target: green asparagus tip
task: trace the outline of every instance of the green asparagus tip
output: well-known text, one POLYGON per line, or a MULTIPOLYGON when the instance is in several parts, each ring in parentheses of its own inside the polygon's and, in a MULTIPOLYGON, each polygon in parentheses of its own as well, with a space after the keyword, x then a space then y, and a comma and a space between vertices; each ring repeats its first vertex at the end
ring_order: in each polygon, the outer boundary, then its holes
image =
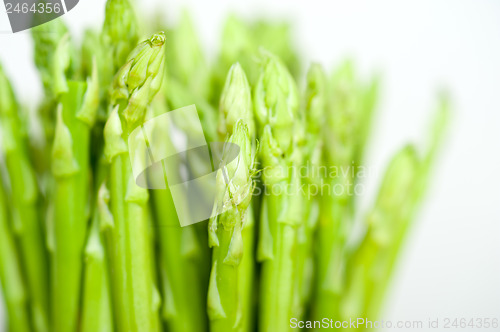
POLYGON ((281 60, 273 54, 265 50, 261 49, 261 73, 255 88, 254 101, 254 106, 257 120, 261 128, 270 125, 273 130, 273 134, 282 150, 286 152, 291 145, 293 136, 293 127, 294 123, 297 119, 298 103, 298 91, 295 82, 293 78, 281 60))
POLYGON ((308 131, 315 134, 320 131, 321 125, 322 125, 326 109, 327 100, 327 80, 325 72, 321 64, 313 63, 310 68, 307 74, 306 99, 306 104, 305 106, 308 131))
POLYGON ((128 99, 128 104, 123 111, 123 116, 129 128, 136 126, 145 116, 147 106, 150 104, 153 98, 160 89, 164 74, 165 58, 164 46, 165 44, 165 36, 164 32, 160 32, 141 43, 133 50, 128 61, 120 70, 115 78, 113 96, 114 99, 128 99))
POLYGON ((219 107, 219 114, 220 112, 218 131, 221 138, 233 132, 233 128, 240 119, 247 125, 248 131, 251 137, 255 137, 255 127, 251 103, 251 93, 250 86, 244 71, 240 64, 236 63, 230 68, 222 94, 219 107))

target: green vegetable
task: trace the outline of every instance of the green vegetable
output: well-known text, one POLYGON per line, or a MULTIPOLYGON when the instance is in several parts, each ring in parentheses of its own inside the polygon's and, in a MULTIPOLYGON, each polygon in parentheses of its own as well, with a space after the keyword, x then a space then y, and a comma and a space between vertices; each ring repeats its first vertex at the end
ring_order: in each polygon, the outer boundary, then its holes
POLYGON ((7 201, 4 192, 3 183, 0 183, 0 282, 2 286, 2 292, 5 300, 7 312, 7 321, 10 331, 27 332, 32 331, 32 321, 28 309, 28 291, 24 283, 22 273, 19 254, 16 247, 14 235, 8 221, 7 201))
POLYGON ((5 73, 0 66, 0 273, 9 331, 64 332, 160 331, 201 332, 290 331, 290 319, 308 320, 364 318, 378 320, 402 246, 428 189, 432 169, 439 154, 450 107, 448 97, 443 94, 422 157, 411 144, 399 151, 390 162, 374 203, 362 224, 354 228, 354 216, 365 213, 357 207, 355 186, 359 184, 379 90, 378 77, 365 82, 359 79, 352 62, 346 61, 328 78, 320 64, 311 64, 300 90, 302 64, 292 37, 292 26, 283 22, 258 19, 248 22, 232 14, 224 24, 221 47, 213 61, 208 61, 190 15, 184 10, 177 25, 169 25, 158 11, 151 20, 137 20, 131 0, 107 0, 102 30, 86 30, 78 45, 60 18, 32 29, 36 66, 40 74, 44 94, 37 114, 28 113, 16 100, 5 73), (186 217, 207 203, 205 194, 215 194, 211 218, 185 227, 186 217), (186 210, 178 210, 179 200, 174 190, 198 188, 200 196, 190 200, 186 210), (158 33, 138 44, 141 27, 168 26, 167 33, 158 33), (199 117, 183 116, 181 108, 195 104, 199 117), (180 150, 195 143, 197 147, 171 156, 172 148, 180 150), (138 175, 136 166, 158 166, 138 175), (167 185, 165 189, 147 189, 158 181, 167 185), (197 154, 204 146, 200 123, 209 155, 197 154))
MULTIPOLYGON (((167 185, 165 190, 151 190, 156 225, 155 226, 159 244, 158 265, 162 281, 163 308, 162 315, 170 330, 175 331, 197 332, 207 330, 206 298, 206 273, 205 269, 206 261, 206 250, 197 233, 196 224, 181 228, 170 191, 167 185)), ((152 133, 155 142, 170 142, 169 131, 164 128, 159 128, 152 133)), ((166 106, 163 99, 159 99, 153 106, 153 117, 165 113, 166 106)), ((165 182, 168 182, 165 174, 165 182)))
POLYGON ((299 136, 294 128, 301 126, 298 116, 298 90, 292 77, 282 62, 276 56, 264 52, 262 72, 255 88, 254 107, 261 134, 260 139, 260 155, 263 171, 262 177, 265 191, 263 196, 258 254, 258 260, 262 262, 260 304, 260 331, 286 331, 290 329, 289 320, 293 312, 294 287, 296 275, 296 264, 297 228, 303 221, 303 198, 298 191, 301 180, 299 174, 295 171, 302 162, 301 149, 295 149, 299 136))
POLYGON ((103 232, 112 220, 112 217, 108 207, 109 193, 104 183, 99 189, 98 195, 90 232, 85 249, 85 267, 82 308, 81 331, 86 332, 109 332, 114 331, 114 327, 111 303, 111 298, 107 260, 105 249, 103 232))
POLYGON ((331 80, 329 88, 331 92, 326 117, 326 125, 323 129, 325 142, 324 151, 325 165, 334 167, 338 171, 324 180, 329 191, 322 196, 321 214, 318 226, 319 230, 318 269, 318 279, 316 285, 317 298, 314 310, 314 318, 331 317, 339 317, 339 303, 345 280, 345 267, 347 260, 347 241, 352 229, 353 215, 355 200, 354 188, 357 182, 357 173, 361 164, 374 106, 373 94, 376 89, 376 81, 366 87, 356 80, 353 66, 351 62, 346 62, 334 74, 331 80))
POLYGON ((61 103, 58 111, 54 142, 52 149, 52 173, 55 180, 51 191, 52 207, 51 233, 52 271, 51 275, 52 283, 52 311, 53 331, 71 331, 76 329, 78 322, 81 290, 82 260, 89 217, 90 173, 90 131, 96 116, 99 94, 96 67, 89 83, 72 81, 67 83, 68 91, 60 96, 61 103))
POLYGON ((2 69, 0 67, 0 117, 2 133, 2 145, 8 178, 11 186, 12 216, 13 230, 19 242, 21 262, 30 296, 30 309, 33 315, 34 327, 36 331, 49 331, 48 306, 49 297, 48 286, 48 269, 47 252, 45 244, 43 227, 39 218, 39 212, 37 208, 38 200, 38 188, 33 168, 29 157, 27 144, 22 129, 23 125, 19 116, 19 108, 9 83, 2 69))
MULTIPOLYGON (((219 171, 217 179, 217 188, 218 198, 216 203, 229 209, 221 214, 211 218, 209 225, 210 246, 213 246, 212 267, 208 297, 208 310, 212 331, 225 331, 233 329, 240 331, 250 331, 252 326, 253 306, 252 296, 254 287, 254 229, 253 210, 249 208, 253 190, 252 174, 254 170, 253 159, 255 153, 252 140, 255 135, 255 127, 253 118, 250 87, 244 72, 239 64, 235 64, 230 69, 220 103, 220 118, 218 130, 220 137, 228 137, 227 142, 237 144, 241 150, 237 159, 219 171)), ((227 149, 233 148, 228 145, 227 149)))
POLYGON ((157 331, 160 327, 157 313, 158 305, 155 294, 157 292, 152 269, 153 259, 149 242, 147 201, 148 203, 148 191, 136 185, 132 172, 128 149, 128 136, 137 126, 141 125, 146 112, 146 108, 160 89, 164 72, 164 49, 165 37, 162 32, 139 44, 131 53, 128 62, 116 73, 112 97, 113 109, 104 129, 105 154, 110 164, 109 180, 110 200, 110 209, 113 217, 108 236, 113 301, 118 329, 125 331, 157 331))

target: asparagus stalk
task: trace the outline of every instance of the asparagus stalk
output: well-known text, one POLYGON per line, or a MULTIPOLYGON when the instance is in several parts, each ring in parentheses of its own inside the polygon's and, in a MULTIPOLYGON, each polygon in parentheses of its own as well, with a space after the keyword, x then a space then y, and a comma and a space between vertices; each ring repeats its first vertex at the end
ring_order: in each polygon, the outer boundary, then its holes
POLYGON ((137 33, 138 29, 135 14, 131 4, 128 0, 108 0, 106 3, 106 13, 101 35, 101 40, 103 51, 103 59, 99 59, 99 70, 102 87, 108 87, 111 85, 114 75, 117 71, 127 60, 131 51, 136 47, 139 38, 137 33))
POLYGON ((195 95, 207 101, 211 94, 210 72, 203 54, 202 48, 196 34, 195 27, 189 14, 186 10, 182 12, 179 24, 172 32, 171 37, 171 46, 167 51, 167 61, 169 65, 170 74, 182 85, 187 88, 191 95, 195 95))
POLYGON ((52 331, 75 331, 78 324, 81 287, 82 261, 89 217, 89 206, 90 164, 89 159, 90 131, 94 122, 99 102, 99 94, 97 72, 95 65, 93 74, 88 84, 84 82, 71 81, 67 83, 68 91, 60 96, 61 103, 58 112, 54 143, 52 150, 52 173, 55 179, 51 193, 53 205, 53 215, 51 235, 52 245, 52 288, 52 331))
POLYGON ((65 74, 70 74, 69 67, 74 67, 77 60, 72 48, 69 43, 62 43, 63 38, 68 38, 68 30, 62 19, 58 18, 44 24, 35 27, 31 29, 31 33, 34 44, 34 56, 35 64, 40 75, 44 90, 45 96, 39 108, 39 114, 41 121, 43 132, 43 144, 36 142, 35 151, 37 159, 36 168, 39 173, 48 173, 50 170, 50 161, 48 157, 50 154, 50 147, 53 141, 56 119, 55 110, 57 106, 59 94, 66 91, 65 82, 65 74))
POLYGON ((243 274, 251 271, 242 269, 241 261, 243 256, 247 254, 244 250, 244 243, 242 237, 242 231, 251 215, 249 207, 252 195, 253 185, 251 174, 253 168, 250 135, 244 120, 239 120, 234 127, 233 133, 227 141, 240 147, 240 152, 234 161, 223 167, 218 173, 216 184, 218 207, 225 206, 229 209, 217 216, 211 218, 209 224, 209 245, 213 247, 212 264, 208 294, 208 312, 210 320, 211 331, 248 331, 248 324, 243 327, 242 316, 248 312, 249 303, 243 303, 249 296, 243 292, 239 282, 244 282, 246 286, 251 286, 245 278, 240 277, 239 273, 243 274))
POLYGON ((327 187, 330 191, 323 196, 319 226, 318 275, 316 286, 317 301, 314 310, 315 317, 320 319, 324 317, 339 317, 339 302, 345 280, 345 269, 347 250, 346 243, 352 227, 353 213, 355 200, 354 193, 358 168, 362 160, 362 155, 368 134, 370 121, 374 106, 374 94, 377 85, 376 81, 366 88, 355 80, 353 68, 351 62, 346 62, 334 75, 331 82, 332 96, 330 100, 324 131, 325 139, 325 157, 326 165, 335 167, 337 172, 326 180, 327 187))
MULTIPOLYGON (((162 281, 163 306, 162 315, 170 330, 191 332, 206 331, 207 325, 205 279, 206 249, 199 240, 195 225, 181 227, 168 185, 165 190, 151 190, 152 200, 159 246, 158 265, 162 281)), ((163 144, 170 140, 168 128, 158 128, 153 131, 151 140, 163 144)), ((153 104, 153 116, 162 114, 166 112, 165 98, 157 98, 153 104)), ((165 184, 168 182, 165 174, 165 184)))
POLYGON ((108 240, 113 301, 117 329, 121 331, 155 331, 159 329, 157 309, 154 295, 156 291, 152 268, 152 255, 149 241, 147 204, 148 200, 148 191, 137 186, 134 179, 129 158, 128 143, 128 136, 137 126, 141 125, 149 104, 161 87, 164 71, 164 49, 165 37, 162 32, 139 44, 131 54, 128 61, 116 75, 112 97, 113 109, 104 129, 105 147, 105 154, 110 164, 109 182, 110 186, 110 206, 113 217, 113 223, 108 233, 108 240))
POLYGON ((36 331, 48 331, 48 289, 47 252, 43 237, 43 232, 37 209, 38 190, 34 172, 29 159, 27 148, 23 133, 21 120, 19 116, 17 103, 10 85, 1 67, 0 68, 0 118, 2 129, 2 145, 5 156, 5 162, 11 189, 13 229, 16 236, 19 241, 22 266, 25 276, 30 296, 30 312, 33 317, 33 323, 36 331))
POLYGON ((261 278, 260 331, 286 331, 290 329, 289 320, 292 314, 296 268, 297 227, 303 220, 303 197, 299 194, 300 176, 296 170, 302 161, 302 151, 296 147, 301 138, 292 134, 299 134, 301 124, 298 120, 298 95, 294 80, 282 62, 274 55, 265 52, 263 59, 263 69, 255 89, 254 106, 257 120, 262 132, 260 140, 260 154, 263 170, 263 181, 265 188, 262 205, 260 233, 258 252, 258 260, 262 262, 261 278))
POLYGON ((112 217, 108 207, 109 193, 104 183, 103 183, 99 190, 91 228, 85 250, 85 261, 84 284, 82 307, 81 332, 110 332, 114 331, 111 303, 111 298, 108 268, 102 233, 106 227, 112 225, 112 217))
MULTIPOLYGON (((215 331, 224 331, 231 328, 240 331, 251 331, 253 323, 253 295, 255 270, 254 261, 254 221, 252 209, 239 204, 233 203, 235 208, 211 219, 210 226, 213 250, 213 259, 212 274, 209 292, 209 316, 211 320, 211 329, 215 331), (222 284, 227 279, 231 280, 232 284, 222 284), (234 248, 239 248, 240 252, 236 252, 234 248), (237 256, 231 260, 232 255, 237 256)), ((236 187, 238 191, 247 190, 253 186, 251 178, 253 170, 252 156, 255 152, 255 128, 251 103, 251 91, 245 74, 240 65, 237 63, 230 68, 221 98, 219 110, 220 112, 218 130, 220 140, 230 135, 229 142, 238 144, 243 143, 240 160, 246 163, 239 166, 244 169, 231 180, 231 186, 241 181, 246 181, 240 188, 236 187)), ((234 192, 229 187, 230 197, 241 196, 241 192, 234 192)), ((227 191, 223 186, 219 189, 227 191)))
POLYGON ((429 145, 424 158, 419 158, 413 147, 407 146, 395 155, 388 167, 374 206, 371 212, 367 215, 368 229, 363 240, 354 253, 348 267, 348 283, 342 298, 342 317, 366 317, 370 319, 376 319, 382 306, 385 294, 398 257, 405 238, 417 211, 428 183, 431 169, 442 141, 449 115, 449 101, 444 95, 439 102, 437 113, 432 125, 429 145))
POLYGON ((318 64, 313 63, 310 68, 307 75, 304 103, 302 107, 305 112, 306 131, 305 140, 302 145, 305 154, 303 168, 307 172, 302 177, 303 183, 308 186, 304 193, 304 222, 298 227, 297 276, 297 287, 295 303, 295 317, 302 317, 306 315, 312 293, 314 270, 314 235, 319 216, 319 198, 321 194, 321 188, 322 180, 320 171, 323 159, 322 151, 324 144, 324 138, 319 134, 323 129, 323 119, 326 113, 327 101, 327 81, 323 68, 318 64))
POLYGON ((13 232, 9 224, 6 198, 4 192, 3 184, 0 180, 0 280, 7 311, 7 323, 10 331, 28 332, 32 330, 32 321, 28 309, 28 291, 25 284, 21 268, 19 254, 17 249, 13 232))

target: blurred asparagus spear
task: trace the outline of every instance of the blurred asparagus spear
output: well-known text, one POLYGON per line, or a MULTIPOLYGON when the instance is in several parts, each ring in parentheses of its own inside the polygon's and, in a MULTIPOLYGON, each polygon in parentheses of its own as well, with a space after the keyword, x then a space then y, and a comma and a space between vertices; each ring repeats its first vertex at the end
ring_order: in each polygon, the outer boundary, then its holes
POLYGON ((377 319, 398 257, 412 221, 414 219, 429 181, 430 171, 442 142, 449 115, 449 101, 447 96, 443 94, 440 98, 437 112, 430 131, 430 139, 424 158, 419 158, 414 148, 410 146, 404 148, 394 156, 388 167, 374 206, 367 218, 368 230, 363 240, 352 256, 347 270, 348 282, 342 298, 342 317, 366 317, 370 319, 377 319))
MULTIPOLYGON (((168 184, 165 189, 151 190, 153 211, 159 247, 158 262, 162 283, 163 306, 162 315, 170 330, 175 331, 197 332, 207 330, 206 297, 205 285, 207 281, 205 267, 207 258, 206 249, 200 241, 195 224, 181 228, 168 184)), ((151 134, 151 142, 158 142, 167 146, 171 145, 165 143, 171 141, 168 128, 158 127, 151 134)), ((167 109, 164 95, 159 95, 153 103, 152 117, 164 114, 167 109)), ((165 182, 168 182, 164 173, 165 182)))
MULTIPOLYGON (((98 59, 100 83, 103 88, 108 89, 111 85, 115 74, 127 60, 131 51, 135 48, 139 39, 137 22, 134 11, 129 0, 107 0, 106 4, 105 19, 102 29, 101 35, 102 59, 98 59)), ((108 100, 107 94, 104 99, 108 100)), ((106 94, 112 91, 105 91, 106 94)))
POLYGON ((29 302, 31 314, 33 318, 34 327, 36 331, 48 331, 49 327, 48 310, 49 301, 48 290, 48 269, 47 252, 44 240, 44 234, 37 210, 38 188, 35 176, 28 153, 27 143, 25 139, 23 126, 19 113, 19 108, 10 84, 1 67, 0 68, 0 120, 2 132, 2 146, 5 157, 5 162, 11 189, 13 229, 16 236, 19 241, 22 268, 24 272, 30 297, 29 302))
POLYGON ((326 76, 322 66, 314 62, 309 69, 306 79, 306 86, 303 104, 305 127, 305 139, 301 147, 304 151, 304 162, 302 166, 306 173, 301 175, 302 181, 308 187, 304 192, 304 220, 298 228, 297 273, 297 289, 295 293, 295 317, 303 317, 307 314, 312 294, 315 269, 314 264, 314 236, 319 217, 319 198, 321 194, 321 168, 323 155, 324 137, 317 134, 323 131, 323 119, 325 115, 328 101, 326 76))
POLYGON ((260 219, 260 234, 257 257, 262 263, 261 277, 260 331, 286 331, 290 329, 289 320, 293 312, 294 287, 296 278, 296 264, 297 228, 303 221, 303 196, 299 194, 301 178, 297 171, 302 162, 302 151, 297 146, 299 137, 301 123, 298 119, 298 92, 293 79, 283 63, 276 56, 266 52, 263 56, 261 75, 255 88, 254 99, 254 107, 261 134, 260 141, 260 157, 262 165, 263 183, 265 188, 260 219))
POLYGON ((148 106, 160 88, 163 80, 165 59, 164 52, 165 34, 159 33, 139 44, 132 52, 127 62, 116 75, 112 97, 113 108, 104 130, 105 154, 110 164, 109 182, 110 186, 110 207, 113 217, 113 224, 110 228, 108 239, 113 300, 113 306, 115 310, 117 329, 125 331, 156 331, 160 329, 157 311, 156 292, 152 268, 152 256, 151 252, 147 209, 148 191, 136 185, 129 158, 128 143, 128 136, 136 127, 142 124, 148 106), (136 302, 141 299, 141 306, 136 302))
POLYGON ((7 325, 10 331, 28 332, 32 330, 32 325, 33 321, 28 310, 28 303, 29 295, 25 284, 21 267, 19 254, 16 245, 14 235, 8 221, 7 201, 4 192, 3 181, 0 181, 0 282, 2 286, 2 291, 6 306, 7 312, 7 325))
POLYGON ((207 101, 211 94, 210 76, 210 72, 203 53, 202 48, 198 39, 192 19, 187 11, 183 10, 178 25, 172 30, 167 39, 167 62, 170 75, 187 89, 192 94, 207 101))
POLYGON ((318 273, 316 285, 316 301, 313 313, 315 318, 330 317, 338 317, 340 295, 344 287, 347 249, 346 243, 352 228, 354 205, 354 190, 357 179, 358 167, 362 161, 364 148, 369 132, 377 88, 377 79, 366 87, 357 81, 355 75, 352 63, 346 61, 334 75, 329 88, 332 92, 326 117, 326 125, 323 129, 325 143, 324 150, 325 163, 336 170, 335 175, 328 169, 328 178, 324 180, 329 192, 323 193, 320 219, 318 227, 319 240, 318 259, 318 273))

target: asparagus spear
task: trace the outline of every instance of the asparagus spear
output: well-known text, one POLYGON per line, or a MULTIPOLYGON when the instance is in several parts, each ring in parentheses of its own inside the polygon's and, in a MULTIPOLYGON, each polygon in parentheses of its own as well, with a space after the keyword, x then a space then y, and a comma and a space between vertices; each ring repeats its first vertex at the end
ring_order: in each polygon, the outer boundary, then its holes
MULTIPOLYGON (((195 224, 181 228, 168 184, 164 190, 151 190, 154 216, 159 246, 158 262, 162 283, 163 306, 162 315, 170 330, 191 332, 206 331, 207 325, 205 279, 206 249, 199 240, 195 224)), ((151 133, 151 141, 163 143, 170 141, 168 128, 158 127, 151 133)), ((164 96, 153 101, 152 116, 164 114, 167 109, 164 96)), ((165 183, 169 182, 164 173, 165 183)))
POLYGON ((139 44, 131 54, 127 63, 120 69, 115 78, 114 88, 112 96, 113 108, 104 130, 105 146, 105 154, 110 164, 109 182, 110 186, 110 205, 114 223, 110 228, 108 236, 113 302, 116 318, 117 329, 121 331, 155 331, 159 329, 159 323, 154 295, 156 291, 152 268, 152 255, 149 243, 147 204, 148 198, 148 191, 137 186, 133 177, 129 156, 127 139, 130 133, 142 123, 146 110, 152 99, 160 89, 164 72, 164 49, 165 37, 162 32, 139 44))
POLYGON ((53 220, 51 220, 52 262, 51 286, 52 296, 52 331, 75 331, 78 324, 81 287, 82 261, 89 217, 89 204, 90 166, 89 157, 90 131, 94 122, 99 102, 99 94, 97 72, 95 65, 92 77, 88 83, 75 81, 67 82, 68 92, 60 96, 61 103, 58 112, 54 143, 52 150, 52 173, 55 179, 51 193, 53 205, 53 220))
POLYGON ((216 184, 218 206, 229 206, 228 210, 217 216, 211 218, 209 224, 209 243, 213 250, 212 266, 208 296, 208 309, 211 331, 248 331, 248 324, 242 327, 242 315, 247 314, 249 304, 242 301, 248 300, 248 296, 243 292, 239 282, 244 282, 245 286, 249 286, 248 281, 238 275, 252 271, 241 269, 242 256, 247 254, 244 250, 242 235, 243 228, 247 226, 247 218, 251 217, 249 207, 253 189, 253 184, 251 176, 253 166, 250 136, 247 126, 243 120, 239 120, 236 124, 233 131, 227 142, 234 144, 240 147, 240 152, 234 161, 223 167, 218 174, 216 184))
POLYGON ((373 209, 367 216, 368 228, 366 235, 350 260, 348 268, 348 283, 342 298, 342 317, 366 317, 370 319, 376 319, 378 315, 402 245, 420 204, 425 190, 429 181, 430 172, 443 138, 449 115, 449 102, 446 96, 442 96, 439 102, 437 113, 432 125, 429 143, 424 158, 418 158, 414 148, 409 145, 396 154, 389 165, 384 178, 373 209))
POLYGON ((28 332, 32 330, 32 320, 28 311, 28 294, 21 269, 19 255, 12 230, 9 224, 6 198, 2 181, 0 181, 0 280, 7 311, 7 321, 10 331, 28 332))
POLYGON ((190 93, 199 97, 206 100, 211 96, 210 72, 203 54, 201 45, 197 37, 194 25, 188 11, 184 10, 181 15, 180 21, 177 27, 171 32, 171 46, 167 51, 167 61, 169 65, 170 74, 182 85, 187 88, 190 93))
POLYGON ((103 183, 99 190, 91 228, 85 250, 85 263, 84 286, 82 306, 81 332, 110 332, 114 331, 111 303, 111 295, 110 290, 108 268, 102 233, 106 228, 112 224, 112 217, 108 207, 109 193, 104 183, 103 183))
POLYGON ((138 41, 138 29, 135 14, 133 8, 128 0, 108 0, 106 3, 106 13, 101 35, 101 41, 104 52, 103 59, 99 59, 99 71, 101 79, 101 85, 106 88, 112 83, 113 77, 116 72, 127 60, 131 51, 134 49, 138 41))
MULTIPOLYGON (((253 323, 253 295, 255 270, 254 263, 254 221, 252 208, 239 204, 234 203, 234 208, 217 217, 212 218, 210 222, 211 244, 214 248, 213 257, 212 275, 209 291, 209 315, 211 322, 211 329, 215 331, 224 331, 231 328, 240 331, 251 331, 253 323), (230 284, 225 285, 223 280, 230 280, 230 284)), ((231 186, 245 180, 240 188, 236 187, 237 193, 229 187, 230 198, 243 195, 240 191, 246 191, 253 186, 251 178, 253 170, 252 157, 255 153, 255 128, 251 103, 251 91, 245 74, 240 65, 237 63, 230 68, 222 95, 219 109, 220 113, 218 129, 219 138, 230 137, 229 142, 241 144, 241 171, 231 181, 231 186)), ((226 191, 223 184, 220 189, 226 191)), ((246 195, 252 195, 250 190, 246 195)))
POLYGON ((319 216, 319 198, 321 194, 321 185, 322 181, 321 170, 323 155, 324 138, 317 134, 322 132, 323 126, 323 119, 326 113, 327 101, 327 80, 323 69, 320 64, 313 63, 308 71, 304 101, 302 107, 305 112, 306 131, 305 140, 302 145, 305 154, 303 167, 306 173, 302 175, 302 179, 307 188, 304 192, 304 222, 298 227, 297 276, 297 290, 295 294, 295 317, 305 317, 309 303, 312 294, 314 270, 314 256, 313 251, 314 235, 319 216))
POLYGON ((303 197, 299 194, 300 176, 296 170, 302 161, 302 151, 296 147, 301 138, 299 134, 301 123, 298 119, 298 95, 294 80, 282 62, 275 56, 269 53, 263 53, 263 69, 255 88, 254 107, 261 133, 260 144, 260 154, 263 170, 263 181, 265 189, 262 205, 260 233, 258 252, 258 260, 262 262, 261 280, 260 331, 286 331, 290 329, 288 322, 292 314, 294 285, 296 276, 296 263, 297 227, 303 220, 303 197))
POLYGON ((370 121, 374 106, 374 95, 377 84, 375 79, 367 88, 356 81, 352 64, 347 61, 334 75, 331 82, 332 95, 330 101, 324 130, 325 140, 325 157, 326 165, 334 167, 337 171, 333 176, 328 172, 330 176, 325 181, 329 192, 323 196, 319 226, 318 275, 316 285, 317 300, 313 309, 315 317, 320 319, 324 317, 338 317, 340 295, 344 286, 347 249, 346 245, 352 226, 354 203, 354 189, 357 173, 362 160, 362 155, 368 134, 370 121))
POLYGON ((35 331, 48 331, 48 289, 47 252, 43 237, 43 233, 37 210, 38 189, 34 172, 31 165, 23 132, 21 120, 18 113, 19 109, 10 85, 1 67, 0 68, 0 118, 2 129, 2 145, 5 156, 6 167, 11 187, 13 229, 19 241, 22 266, 25 275, 30 297, 30 312, 33 317, 35 331))
POLYGON ((65 92, 66 88, 64 85, 66 81, 65 74, 71 75, 71 71, 77 61, 73 49, 69 43, 61 43, 62 38, 68 38, 68 30, 61 18, 58 18, 44 24, 35 27, 31 29, 31 33, 34 44, 34 56, 35 64, 39 72, 44 89, 45 96, 39 108, 39 112, 44 136, 42 144, 35 142, 37 145, 35 150, 37 162, 36 168, 39 173, 47 173, 50 169, 50 160, 46 157, 50 155, 50 147, 53 141, 56 119, 55 111, 58 101, 58 97, 61 92, 65 92))

